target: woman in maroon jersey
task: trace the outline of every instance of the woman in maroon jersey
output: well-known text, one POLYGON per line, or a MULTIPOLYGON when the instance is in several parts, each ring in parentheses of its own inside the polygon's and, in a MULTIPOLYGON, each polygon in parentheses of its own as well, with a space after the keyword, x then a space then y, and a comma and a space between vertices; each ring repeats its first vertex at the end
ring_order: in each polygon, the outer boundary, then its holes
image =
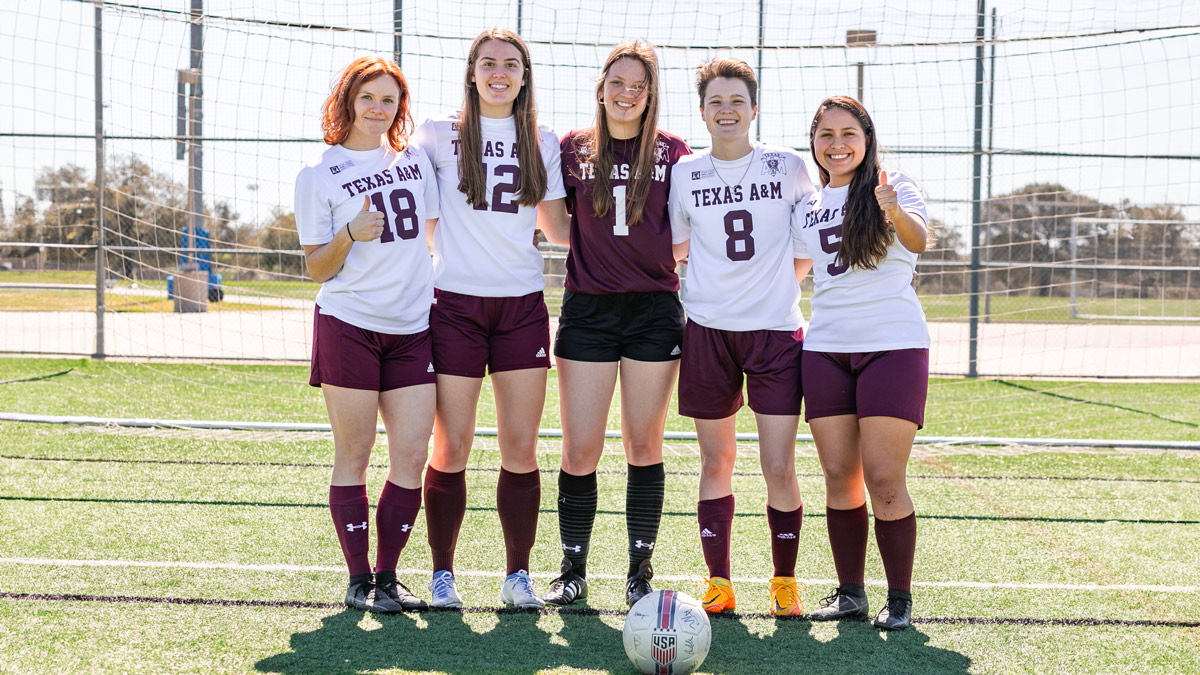
POLYGON ((650 560, 660 523, 664 490, 662 438, 670 396, 678 371, 683 320, 667 207, 671 167, 691 150, 681 138, 657 129, 659 102, 657 58, 652 47, 641 40, 615 46, 606 60, 596 88, 596 125, 566 134, 561 141, 563 174, 569 218, 548 213, 541 224, 551 242, 569 244, 563 305, 554 351, 558 371, 563 447, 558 500, 561 543, 564 551, 562 573, 543 598, 548 604, 564 606, 587 596, 586 565, 597 500, 596 471, 603 449, 609 409, 618 378, 621 384, 621 432, 628 465, 626 507, 629 548, 626 597, 630 606, 650 591, 650 560))

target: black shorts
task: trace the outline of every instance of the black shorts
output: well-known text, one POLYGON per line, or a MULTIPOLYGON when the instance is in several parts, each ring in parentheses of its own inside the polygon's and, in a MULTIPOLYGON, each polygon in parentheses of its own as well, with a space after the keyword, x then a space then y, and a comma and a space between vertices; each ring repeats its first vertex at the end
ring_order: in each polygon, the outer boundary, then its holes
POLYGON ((680 359, 681 352, 684 312, 677 293, 667 291, 590 295, 565 290, 554 350, 555 357, 584 362, 616 362, 622 358, 650 362, 662 362, 680 359))

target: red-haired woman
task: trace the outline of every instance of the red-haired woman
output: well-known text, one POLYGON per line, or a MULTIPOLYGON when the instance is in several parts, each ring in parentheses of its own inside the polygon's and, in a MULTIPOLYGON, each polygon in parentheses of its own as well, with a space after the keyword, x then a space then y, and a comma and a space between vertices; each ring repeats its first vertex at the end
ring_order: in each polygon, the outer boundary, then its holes
POLYGON ((915 510, 906 486, 906 467, 916 431, 922 426, 927 389, 930 336, 913 283, 917 255, 926 249, 928 233, 925 205, 915 181, 901 174, 884 172, 879 164, 876 129, 864 106, 852 97, 836 96, 822 102, 810 126, 810 150, 819 167, 822 189, 795 209, 793 226, 813 263, 814 285, 811 320, 803 348, 802 369, 806 420, 810 425, 825 476, 828 532, 840 584, 811 616, 816 621, 868 614, 863 578, 869 525, 864 480, 875 519, 875 532, 889 587, 887 601, 873 622, 882 629, 899 630, 911 624, 911 582, 916 536, 915 510))
POLYGON ((370 56, 357 59, 344 70, 323 107, 324 154, 298 174, 295 195, 296 223, 310 278, 323 284, 316 299, 310 384, 322 388, 334 436, 334 464, 329 493, 331 513, 351 579, 344 603, 352 608, 385 613, 427 607, 396 579, 397 564, 421 505, 421 477, 433 423, 435 395, 428 313, 433 298, 432 269, 424 234, 428 221, 439 216, 438 191, 428 156, 407 138, 414 125, 409 111, 410 93, 400 68, 386 58, 370 56), (375 511, 378 543, 374 570, 368 561, 369 521, 366 475, 379 417, 386 428, 390 469, 375 511))
POLYGON ((497 489, 497 508, 506 548, 507 576, 501 589, 501 601, 509 606, 541 607, 527 570, 535 538, 540 500, 540 481, 535 452, 549 365, 549 319, 544 297, 543 260, 533 240, 540 209, 563 210, 558 138, 552 130, 538 126, 529 50, 513 31, 493 28, 479 35, 468 50, 462 110, 424 123, 415 136, 433 161, 442 197, 442 215, 432 235, 436 298, 431 314, 434 366, 437 372, 437 404, 433 451, 425 478, 426 514, 435 575, 430 585, 434 607, 462 607, 453 573, 454 552, 466 506, 465 470, 473 442, 477 406, 484 375, 490 373, 495 397, 501 466, 497 489))
POLYGON ((559 377, 563 445, 558 496, 558 516, 563 560, 561 573, 543 599, 549 604, 562 606, 587 597, 586 565, 597 505, 596 471, 603 451, 608 413, 619 377, 621 393, 621 430, 627 463, 626 518, 628 541, 626 600, 630 606, 652 590, 650 562, 660 524, 664 491, 662 433, 681 352, 683 321, 668 212, 668 195, 672 166, 691 151, 682 139, 657 128, 659 105, 658 64, 653 48, 642 40, 620 44, 609 53, 596 88, 596 125, 567 134, 562 141, 562 162, 570 219, 546 230, 548 239, 569 244, 562 314, 554 347, 559 377))

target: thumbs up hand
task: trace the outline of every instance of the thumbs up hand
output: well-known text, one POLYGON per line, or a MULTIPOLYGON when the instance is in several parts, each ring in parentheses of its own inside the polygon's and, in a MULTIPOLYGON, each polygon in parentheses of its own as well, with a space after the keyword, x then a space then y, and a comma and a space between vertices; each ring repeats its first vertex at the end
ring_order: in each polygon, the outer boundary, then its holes
POLYGON ((890 184, 886 171, 881 170, 879 174, 879 184, 875 189, 875 195, 881 209, 893 216, 900 211, 898 200, 898 195, 894 187, 890 184))
POLYGON ((380 237, 384 227, 384 214, 377 211, 371 211, 371 199, 365 194, 362 210, 347 224, 347 230, 352 240, 357 242, 362 241, 371 241, 380 237))

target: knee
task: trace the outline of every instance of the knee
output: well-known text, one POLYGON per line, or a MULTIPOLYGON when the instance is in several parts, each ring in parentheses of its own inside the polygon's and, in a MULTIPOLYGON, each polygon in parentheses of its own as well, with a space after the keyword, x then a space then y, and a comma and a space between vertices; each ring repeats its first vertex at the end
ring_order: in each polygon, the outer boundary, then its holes
POLYGON ((661 438, 654 439, 644 438, 631 438, 626 443, 625 448, 628 461, 633 464, 642 465, 655 464, 662 461, 662 443, 661 438))
POLYGON ((796 480, 795 466, 794 459, 790 457, 779 457, 777 458, 763 458, 761 461, 761 466, 764 477, 768 484, 794 484, 796 480))
POLYGON ((831 488, 836 488, 859 483, 862 481, 862 476, 861 469, 857 464, 849 463, 845 463, 827 462, 822 465, 822 469, 827 486, 831 488))
POLYGON ((905 475, 901 472, 875 469, 864 471, 864 477, 867 489, 874 498, 889 501, 906 492, 905 475))
POLYGON ((728 457, 702 457, 701 464, 701 472, 702 478, 708 479, 725 478, 732 474, 734 459, 732 456, 728 457))

